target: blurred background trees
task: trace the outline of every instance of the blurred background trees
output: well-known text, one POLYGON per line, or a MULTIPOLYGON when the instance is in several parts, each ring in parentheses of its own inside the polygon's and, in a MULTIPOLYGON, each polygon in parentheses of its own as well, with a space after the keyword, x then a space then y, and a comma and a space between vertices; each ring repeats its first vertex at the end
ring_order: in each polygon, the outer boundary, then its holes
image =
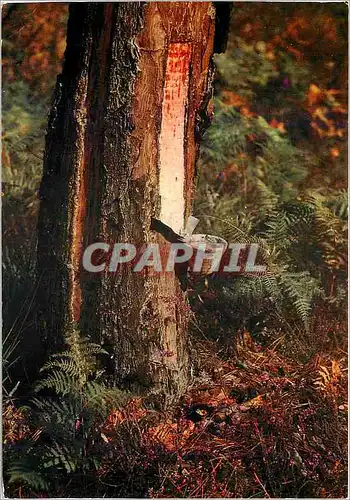
POLYGON ((23 319, 29 313, 34 281, 34 266, 36 239, 36 224, 38 209, 37 190, 42 176, 44 138, 51 98, 57 75, 60 71, 65 45, 67 13, 67 4, 45 4, 8 4, 3 7, 2 34, 3 47, 2 72, 2 94, 3 116, 2 156, 3 228, 3 255, 4 325, 6 329, 13 327, 17 334, 24 328, 23 319))
POLYGON ((296 335, 301 343, 300 353, 306 359, 327 346, 333 348, 345 339, 347 232, 347 107, 347 55, 346 10, 341 6, 307 4, 302 6, 267 4, 239 4, 235 5, 231 21, 229 42, 226 53, 216 56, 217 71, 213 121, 205 135, 202 146, 199 185, 195 214, 202 222, 203 231, 217 233, 231 241, 260 243, 260 259, 266 263, 271 273, 265 276, 251 278, 243 276, 228 280, 212 275, 199 290, 200 301, 193 301, 201 327, 210 337, 228 339, 234 343, 235 331, 245 328, 261 337, 277 330, 290 331, 290 342, 284 342, 287 351, 295 351, 296 335))

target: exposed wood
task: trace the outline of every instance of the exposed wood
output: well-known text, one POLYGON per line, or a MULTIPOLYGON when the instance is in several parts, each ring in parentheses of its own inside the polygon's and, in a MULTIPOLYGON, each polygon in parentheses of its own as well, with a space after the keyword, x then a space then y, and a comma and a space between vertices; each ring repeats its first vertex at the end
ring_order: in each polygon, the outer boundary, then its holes
POLYGON ((189 74, 192 48, 190 43, 171 43, 168 48, 163 95, 161 127, 159 139, 159 175, 160 219, 177 233, 183 231, 184 223, 185 201, 184 195, 185 175, 185 151, 184 147, 186 114, 188 103, 189 74))

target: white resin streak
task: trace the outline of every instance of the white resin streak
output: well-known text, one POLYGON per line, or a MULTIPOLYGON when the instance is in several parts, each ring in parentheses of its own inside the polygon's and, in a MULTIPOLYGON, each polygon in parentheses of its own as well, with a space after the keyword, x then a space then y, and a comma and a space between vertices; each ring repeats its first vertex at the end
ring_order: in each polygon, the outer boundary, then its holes
POLYGON ((190 44, 175 43, 170 45, 167 60, 163 102, 162 107, 162 117, 159 143, 160 149, 160 156, 159 160, 160 168, 159 187, 161 199, 161 207, 160 220, 173 229, 176 233, 180 233, 184 227, 185 198, 184 200, 185 166, 184 148, 185 136, 186 103, 188 98, 189 72, 189 65, 191 49, 190 44))

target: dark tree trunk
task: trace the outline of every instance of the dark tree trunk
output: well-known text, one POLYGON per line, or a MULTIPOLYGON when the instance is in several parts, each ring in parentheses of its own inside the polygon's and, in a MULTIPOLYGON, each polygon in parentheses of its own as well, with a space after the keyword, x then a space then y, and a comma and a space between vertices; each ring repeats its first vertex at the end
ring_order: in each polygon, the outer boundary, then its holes
POLYGON ((100 241, 109 243, 128 242, 140 247, 149 242, 167 243, 163 237, 150 229, 152 217, 159 218, 179 233, 191 212, 198 147, 196 131, 205 113, 211 86, 215 20, 215 6, 211 3, 131 3, 76 3, 71 5, 64 68, 58 79, 48 125, 43 177, 40 190, 41 202, 39 221, 38 264, 39 294, 38 298, 39 326, 47 351, 57 349, 64 341, 64 333, 77 326, 82 334, 111 347, 113 352, 113 367, 117 383, 135 389, 176 396, 186 388, 189 366, 187 340, 188 305, 178 277, 173 273, 150 276, 134 273, 130 266, 113 275, 107 272, 91 276, 82 271, 82 255, 87 245, 100 241))

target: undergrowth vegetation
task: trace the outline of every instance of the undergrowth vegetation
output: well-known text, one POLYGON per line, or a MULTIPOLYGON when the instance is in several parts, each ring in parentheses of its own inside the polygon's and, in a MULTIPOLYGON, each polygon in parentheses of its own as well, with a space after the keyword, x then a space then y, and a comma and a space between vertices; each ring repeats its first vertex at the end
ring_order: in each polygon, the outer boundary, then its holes
POLYGON ((5 459, 10 465, 6 472, 9 478, 8 492, 20 492, 24 498, 34 491, 46 491, 50 496, 91 494, 95 496, 134 497, 286 497, 293 491, 296 497, 346 497, 347 472, 344 446, 346 439, 346 379, 345 358, 336 361, 321 355, 303 364, 282 357, 278 352, 281 338, 262 349, 246 332, 236 344, 236 355, 224 362, 217 343, 197 340, 194 344, 193 384, 177 408, 162 413, 149 408, 141 398, 135 398, 120 407, 124 398, 112 400, 107 389, 107 400, 114 405, 112 411, 108 404, 100 405, 107 388, 79 391, 66 385, 65 396, 58 399, 34 400, 30 408, 18 409, 13 405, 6 406, 4 428, 6 442, 5 459))
POLYGON ((37 193, 41 175, 44 135, 51 92, 64 49, 65 4, 4 7, 3 183, 2 188, 3 226, 3 457, 6 494, 13 497, 218 497, 308 497, 327 498, 346 497, 347 387, 346 329, 347 280, 346 77, 346 8, 339 4, 240 4, 234 6, 227 52, 215 58, 217 73, 215 82, 214 115, 201 145, 199 186, 193 214, 201 220, 197 232, 221 236, 231 243, 259 244, 258 261, 268 269, 256 277, 243 273, 233 277, 217 274, 190 280, 189 296, 193 312, 191 324, 191 386, 177 406, 157 411, 148 400, 115 388, 103 369, 109 353, 74 329, 68 333, 64 350, 51 356, 39 373, 35 347, 35 269, 37 193), (46 74, 52 76, 51 87, 47 82, 46 74))
POLYGON ((21 445, 21 455, 15 452, 16 448, 7 447, 5 454, 10 453, 9 483, 23 483, 35 489, 56 490, 63 481, 64 476, 75 473, 83 476, 98 467, 100 459, 99 448, 101 444, 101 427, 111 409, 126 402, 128 398, 128 394, 106 384, 103 378, 104 370, 98 367, 98 357, 109 354, 99 346, 80 336, 78 331, 73 331, 67 338, 67 350, 51 356, 50 360, 42 367, 41 372, 45 374, 35 386, 33 391, 38 395, 29 401, 29 407, 23 410, 27 412, 35 430, 21 445), (16 457, 11 460, 11 453, 16 457))

